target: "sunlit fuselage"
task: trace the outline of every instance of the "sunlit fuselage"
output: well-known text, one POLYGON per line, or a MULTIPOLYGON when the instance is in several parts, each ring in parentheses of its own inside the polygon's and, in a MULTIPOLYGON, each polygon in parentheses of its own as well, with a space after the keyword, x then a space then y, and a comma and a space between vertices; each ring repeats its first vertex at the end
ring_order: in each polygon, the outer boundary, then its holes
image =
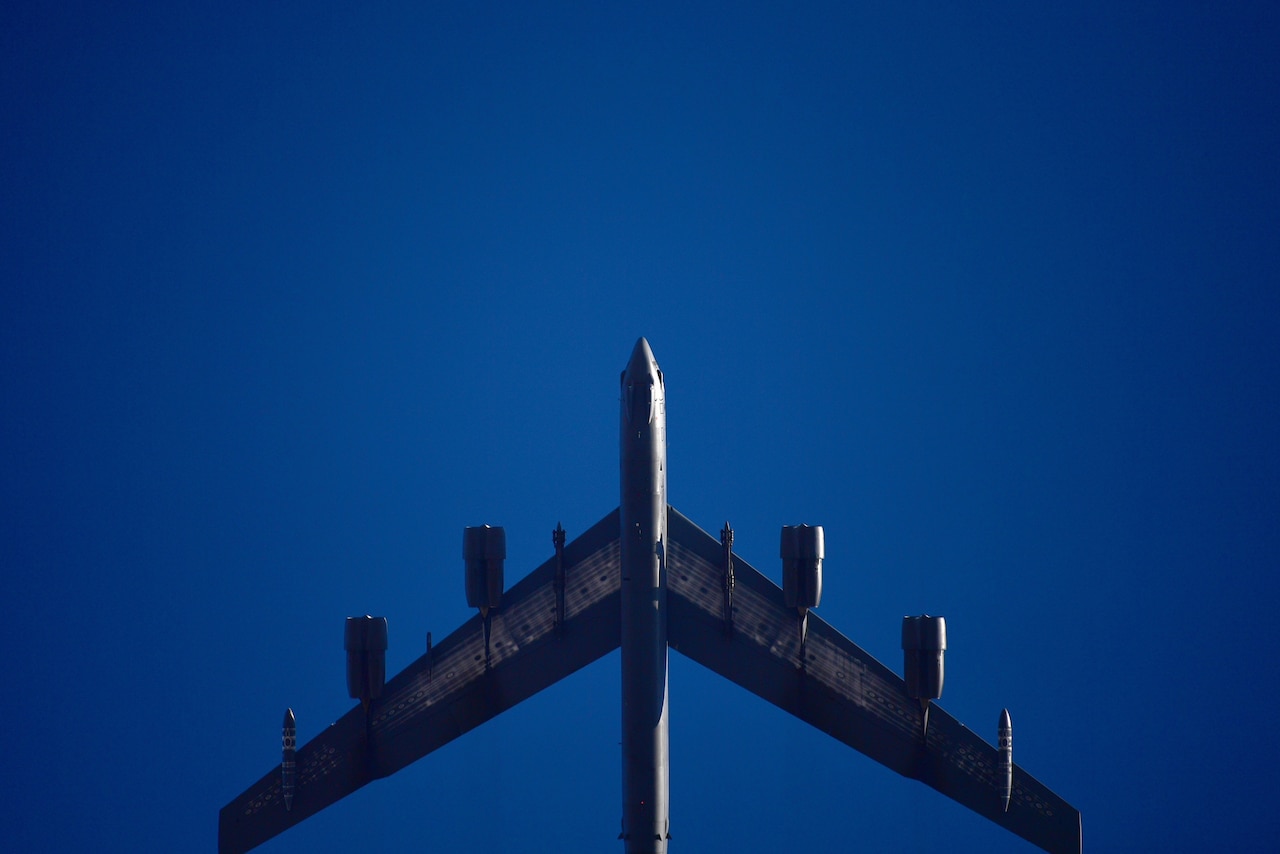
POLYGON ((669 825, 667 614, 665 566, 666 522, 666 428, 663 378, 645 338, 638 340, 621 380, 621 490, 620 513, 621 539, 621 616, 623 835, 626 854, 666 854, 669 825))

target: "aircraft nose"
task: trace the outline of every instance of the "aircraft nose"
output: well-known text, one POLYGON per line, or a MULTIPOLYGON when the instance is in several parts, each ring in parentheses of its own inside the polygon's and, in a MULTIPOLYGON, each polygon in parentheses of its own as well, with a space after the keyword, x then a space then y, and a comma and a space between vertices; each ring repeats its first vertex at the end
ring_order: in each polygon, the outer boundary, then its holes
POLYGON ((641 337, 636 342, 627 367, 627 373, 634 377, 656 374, 656 362, 649 344, 645 338, 641 337))

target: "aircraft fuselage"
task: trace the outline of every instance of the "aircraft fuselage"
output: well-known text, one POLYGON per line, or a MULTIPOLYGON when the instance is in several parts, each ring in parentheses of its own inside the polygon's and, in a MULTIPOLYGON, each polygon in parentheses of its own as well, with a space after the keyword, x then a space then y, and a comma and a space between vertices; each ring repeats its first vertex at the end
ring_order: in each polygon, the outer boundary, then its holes
POLYGON ((640 338, 621 377, 620 483, 622 743, 623 794, 622 837, 626 854, 666 854, 669 825, 667 590, 665 572, 666 525, 667 515, 665 391, 662 376, 646 339, 640 338))

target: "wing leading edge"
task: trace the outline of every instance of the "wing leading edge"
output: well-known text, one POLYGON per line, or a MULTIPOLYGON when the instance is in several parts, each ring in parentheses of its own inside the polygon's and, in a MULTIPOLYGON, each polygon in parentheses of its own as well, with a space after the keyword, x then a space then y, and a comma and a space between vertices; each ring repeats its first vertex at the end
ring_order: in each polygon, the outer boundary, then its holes
POLYGON ((916 779, 1045 850, 1075 854, 1081 851, 1080 813, 1021 768, 1015 767, 1012 797, 1007 813, 998 794, 997 750, 934 704, 930 711, 927 743, 921 738, 922 712, 917 701, 909 697, 903 680, 825 622, 810 612, 802 667, 796 610, 785 606, 781 589, 735 554, 730 632, 726 628, 723 545, 673 508, 668 508, 668 577, 669 643, 672 648, 901 774, 916 779))
POLYGON ((297 751, 297 783, 291 809, 285 809, 278 765, 221 810, 219 821, 219 851, 225 854, 250 850, 377 778, 386 777, 619 647, 620 580, 619 517, 617 509, 564 548, 564 623, 557 627, 557 588, 555 558, 548 560, 505 593, 501 610, 492 614, 489 665, 485 664, 483 624, 478 614, 387 682, 381 698, 372 702, 368 715, 358 705, 297 751))

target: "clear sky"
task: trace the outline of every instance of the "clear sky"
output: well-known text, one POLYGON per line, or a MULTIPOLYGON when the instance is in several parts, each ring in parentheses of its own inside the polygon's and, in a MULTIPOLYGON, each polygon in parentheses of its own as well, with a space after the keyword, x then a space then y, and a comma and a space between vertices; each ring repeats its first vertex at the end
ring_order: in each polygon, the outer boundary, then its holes
MULTIPOLYGON (((0 839, 10 851, 213 851, 218 809, 279 760, 279 718, 293 705, 303 742, 346 711, 341 625, 346 614, 387 615, 394 672, 466 620, 459 529, 486 522, 507 527, 510 583, 548 557, 557 520, 575 536, 617 505, 617 377, 638 335, 648 336, 667 378, 671 502, 708 531, 732 521, 740 554, 775 579, 780 524, 824 524, 828 554, 822 616, 897 671, 900 616, 928 611, 949 618, 946 708, 993 742, 1000 708, 1011 709, 1017 760, 1081 809, 1089 851, 1275 849, 1277 833, 1276 621, 1280 560, 1280 69, 1280 6, 1236 3, 943 4, 459 4, 183 3, 8 3, 0 11, 0 639, 5 747, 0 839)), ((1027 850, 1018 839, 672 654, 672 851, 1027 850)), ((418 763, 327 810, 261 850, 620 851, 617 653, 418 763)))

